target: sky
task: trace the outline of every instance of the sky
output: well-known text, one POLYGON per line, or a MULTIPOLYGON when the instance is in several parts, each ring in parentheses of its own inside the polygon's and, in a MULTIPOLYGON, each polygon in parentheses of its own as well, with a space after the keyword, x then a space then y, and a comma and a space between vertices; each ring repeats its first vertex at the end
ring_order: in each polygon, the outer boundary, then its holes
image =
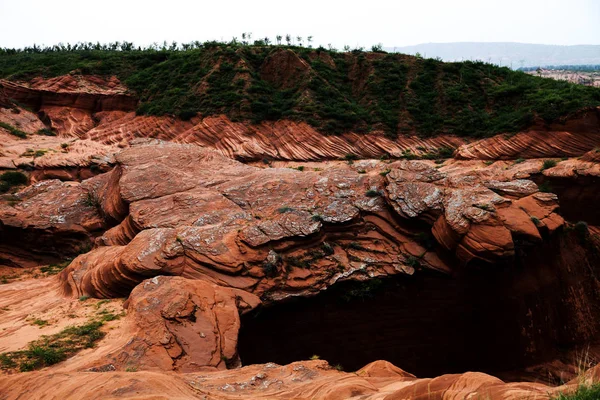
POLYGON ((267 36, 273 40, 276 35, 313 36, 313 45, 365 47, 380 43, 387 47, 401 46, 432 42, 492 42, 496 41, 563 45, 586 44, 600 44, 600 0, 428 0, 396 1, 371 0, 355 1, 306 0, 302 1, 268 0, 214 0, 206 1, 160 0, 103 0, 99 1, 71 0, 0 0, 0 47, 21 47, 35 44, 50 44, 84 41, 96 42, 131 41, 139 45, 145 45, 164 40, 182 42, 213 40, 229 40, 234 36, 240 39, 242 32, 252 32, 253 39, 267 36))

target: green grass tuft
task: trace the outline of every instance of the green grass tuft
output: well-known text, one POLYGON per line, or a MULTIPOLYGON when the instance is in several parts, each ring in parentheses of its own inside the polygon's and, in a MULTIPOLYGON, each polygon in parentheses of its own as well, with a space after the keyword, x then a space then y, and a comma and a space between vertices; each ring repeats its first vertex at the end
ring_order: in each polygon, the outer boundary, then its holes
POLYGON ((574 393, 570 394, 560 394, 553 400, 596 400, 600 399, 600 383, 596 383, 591 385, 580 385, 574 393))
POLYGON ((23 132, 22 130, 18 129, 7 123, 0 121, 0 128, 3 128, 9 132, 9 133, 22 139, 27 138, 27 133, 23 132))
POLYGON ((35 370, 58 363, 73 355, 83 349, 93 347, 96 342, 104 337, 105 333, 100 330, 103 325, 103 321, 91 321, 84 325, 68 327, 56 334, 45 336, 29 344, 28 348, 24 350, 9 352, 0 354, 0 368, 9 370, 16 369, 22 372, 35 370))

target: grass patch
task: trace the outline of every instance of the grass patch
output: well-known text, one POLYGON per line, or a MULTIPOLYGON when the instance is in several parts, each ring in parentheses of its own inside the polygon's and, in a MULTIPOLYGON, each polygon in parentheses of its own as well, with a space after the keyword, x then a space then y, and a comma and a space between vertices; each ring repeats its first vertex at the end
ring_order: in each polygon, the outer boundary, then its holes
POLYGON ((96 342, 104 337, 105 333, 100 330, 104 323, 103 321, 92 321, 83 325, 68 327, 56 334, 47 336, 43 336, 39 339, 30 343, 27 349, 18 351, 8 352, 0 354, 0 368, 10 370, 17 370, 22 372, 35 370, 58 363, 70 357, 83 349, 93 347, 96 342))
POLYGON ((27 133, 16 128, 11 125, 4 122, 0 121, 0 128, 4 128, 6 130, 11 134, 22 139, 27 138, 27 133))
POLYGON ((37 135, 50 136, 57 136, 55 132, 48 128, 42 128, 36 132, 37 135))
POLYGON ((542 171, 547 169, 555 167, 557 165, 557 161, 555 160, 550 159, 548 160, 544 160, 542 167, 542 171))
POLYGON ((587 385, 583 384, 578 387, 576 391, 570 394, 560 394, 553 400, 596 400, 600 399, 600 383, 596 383, 591 385, 587 385))
POLYGON ((48 321, 35 318, 32 322, 33 325, 36 325, 40 327, 40 328, 44 326, 48 325, 48 321))
POLYGON ((70 264, 71 260, 70 260, 57 264, 52 264, 40 268, 40 272, 44 273, 47 276, 51 275, 55 275, 62 271, 63 270, 70 264))

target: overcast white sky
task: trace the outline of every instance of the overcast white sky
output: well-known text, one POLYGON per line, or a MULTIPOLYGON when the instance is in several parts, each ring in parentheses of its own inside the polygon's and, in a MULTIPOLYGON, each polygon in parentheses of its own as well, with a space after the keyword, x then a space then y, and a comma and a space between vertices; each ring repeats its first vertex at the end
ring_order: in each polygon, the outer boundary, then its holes
POLYGON ((128 40, 142 45, 165 40, 183 42, 195 40, 223 39, 228 40, 233 36, 240 37, 242 32, 253 32, 253 38, 289 34, 305 37, 312 34, 315 45, 331 43, 340 48, 346 44, 353 46, 369 46, 380 42, 388 47, 434 42, 477 41, 509 41, 514 42, 569 45, 574 44, 600 44, 600 0, 433 0, 387 1, 380 0, 350 1, 306 0, 300 1, 270 0, 212 0, 208 1, 156 0, 0 0, 0 47, 21 47, 35 43, 48 45, 60 42, 97 41, 103 42, 128 40))

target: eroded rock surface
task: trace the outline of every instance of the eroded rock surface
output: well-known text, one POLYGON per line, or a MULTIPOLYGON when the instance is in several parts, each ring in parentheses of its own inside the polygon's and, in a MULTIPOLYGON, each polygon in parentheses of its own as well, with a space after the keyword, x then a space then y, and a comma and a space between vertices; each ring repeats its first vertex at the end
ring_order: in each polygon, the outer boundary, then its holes
POLYGON ((372 400, 378 399, 393 400, 449 400, 478 398, 496 400, 538 399, 547 400, 557 397, 561 393, 572 393, 581 382, 590 382, 598 377, 597 369, 590 370, 582 380, 578 379, 558 387, 551 387, 538 383, 506 383, 489 375, 473 372, 440 376, 435 378, 419 379, 384 361, 373 362, 355 373, 340 372, 331 367, 323 360, 297 362, 282 367, 273 363, 249 366, 234 370, 199 374, 168 374, 146 371, 133 374, 120 372, 108 373, 63 372, 50 375, 43 372, 37 372, 12 376, 0 382, 0 388, 7 393, 7 399, 17 399, 23 392, 32 398, 41 397, 50 391, 56 396, 77 398, 100 399, 115 397, 135 397, 165 399, 169 398, 188 399, 242 399, 275 398, 279 399, 372 400))
POLYGON ((120 369, 173 370, 181 372, 189 372, 203 370, 232 368, 241 365, 237 352, 237 340, 240 323, 240 314, 255 307, 260 301, 256 296, 244 291, 226 288, 201 280, 191 280, 178 277, 158 276, 143 282, 134 289, 125 305, 131 325, 130 332, 131 338, 124 347, 113 351, 102 360, 120 369))
MULTIPOLYGON (((78 207, 103 216, 106 225, 113 225, 97 239, 95 249, 77 258, 62 275, 66 294, 110 297, 127 294, 136 284, 149 277, 167 274, 205 280, 251 292, 268 300, 294 295, 315 293, 340 280, 363 279, 400 273, 412 274, 417 266, 449 272, 458 265, 474 261, 491 263, 512 257, 515 250, 514 240, 535 244, 564 224, 558 213, 557 196, 538 192, 535 183, 509 174, 491 179, 484 173, 437 169, 422 161, 378 162, 367 173, 345 164, 323 170, 254 167, 231 160, 214 151, 195 146, 149 141, 126 149, 115 155, 116 167, 110 172, 67 187, 80 195, 78 207), (421 236, 433 235, 439 246, 454 254, 455 260, 442 260, 436 247, 424 246, 421 236), (407 225, 423 221, 423 231, 416 232, 407 225)), ((5 206, 5 219, 14 212, 36 214, 36 203, 26 202, 13 206, 5 206)), ((64 196, 62 186, 49 186, 38 201, 64 196)), ((28 214, 17 214, 14 219, 29 220, 28 214)))

